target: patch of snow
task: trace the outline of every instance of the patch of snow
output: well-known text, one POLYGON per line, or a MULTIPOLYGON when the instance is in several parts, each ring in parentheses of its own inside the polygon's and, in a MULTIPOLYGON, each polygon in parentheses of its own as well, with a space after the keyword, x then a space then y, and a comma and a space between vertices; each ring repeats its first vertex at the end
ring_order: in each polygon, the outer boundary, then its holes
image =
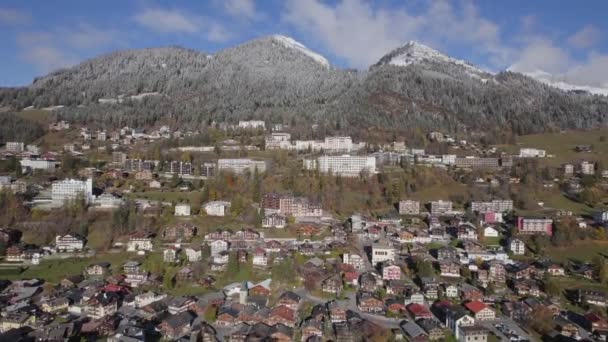
POLYGON ((414 41, 410 41, 399 49, 404 52, 392 57, 388 63, 389 64, 399 66, 407 66, 413 64, 421 63, 425 61, 448 63, 459 65, 465 68, 470 76, 484 80, 479 74, 490 74, 464 61, 450 57, 426 45, 414 41))
POLYGON ((586 85, 576 85, 568 82, 558 76, 553 75, 542 70, 535 70, 531 72, 521 72, 523 74, 552 87, 562 90, 567 91, 585 91, 591 93, 589 94, 608 96, 608 88, 590 86, 586 85))
POLYGON ((299 42, 290 37, 279 35, 273 35, 272 39, 277 42, 288 48, 296 50, 306 55, 311 58, 318 63, 322 65, 326 68, 330 67, 329 61, 324 57, 310 50, 305 46, 299 42))
POLYGON ((160 93, 156 92, 150 92, 146 93, 142 93, 135 95, 127 96, 123 95, 119 95, 115 98, 102 98, 98 99, 98 103, 103 104, 114 104, 121 103, 126 99, 137 100, 141 100, 146 97, 151 96, 156 96, 161 95, 160 93))
POLYGON ((42 110, 49 111, 53 111, 58 110, 65 107, 64 105, 56 105, 58 106, 53 106, 42 108, 42 110))

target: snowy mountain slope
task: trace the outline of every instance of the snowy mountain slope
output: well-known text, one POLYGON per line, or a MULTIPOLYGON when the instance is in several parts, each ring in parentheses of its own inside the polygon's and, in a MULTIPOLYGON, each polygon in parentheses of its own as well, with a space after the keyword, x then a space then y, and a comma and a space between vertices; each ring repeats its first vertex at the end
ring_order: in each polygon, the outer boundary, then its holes
POLYGON ((523 74, 543 83, 553 87, 559 89, 566 91, 583 91, 587 92, 591 94, 608 96, 608 87, 596 87, 585 85, 577 85, 567 82, 564 78, 557 76, 551 74, 541 70, 536 70, 532 72, 522 72, 523 74))
POLYGON ((294 49, 308 56, 320 64, 329 69, 330 65, 328 60, 324 57, 310 50, 305 46, 299 42, 294 39, 293 38, 281 35, 273 35, 272 39, 277 42, 288 48, 294 49))
POLYGON ((452 65, 462 69, 465 73, 474 78, 486 80, 492 77, 491 74, 476 67, 464 61, 450 57, 428 46, 415 41, 410 41, 401 47, 394 50, 382 57, 374 67, 385 65, 391 65, 405 67, 412 65, 428 65, 437 64, 452 65))

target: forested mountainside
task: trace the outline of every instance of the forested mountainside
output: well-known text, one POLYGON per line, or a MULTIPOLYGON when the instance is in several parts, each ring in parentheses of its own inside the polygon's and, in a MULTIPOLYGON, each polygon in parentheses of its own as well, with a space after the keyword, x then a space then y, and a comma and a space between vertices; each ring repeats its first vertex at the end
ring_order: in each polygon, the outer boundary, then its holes
POLYGON ((316 123, 332 131, 351 133, 373 126, 383 130, 438 129, 454 132, 509 129, 518 134, 565 128, 590 128, 605 124, 608 112, 608 98, 559 90, 517 73, 505 72, 494 75, 470 64, 444 55, 422 44, 411 42, 388 53, 367 71, 344 70, 332 66, 323 58, 289 37, 269 35, 211 55, 183 48, 174 47, 119 51, 86 61, 74 67, 57 71, 37 79, 28 87, 0 90, 0 106, 6 111, 16 111, 31 106, 38 107, 65 106, 56 112, 60 117, 97 126, 152 125, 161 122, 190 129, 203 126, 211 122, 234 122, 245 119, 259 119, 305 126, 316 123))

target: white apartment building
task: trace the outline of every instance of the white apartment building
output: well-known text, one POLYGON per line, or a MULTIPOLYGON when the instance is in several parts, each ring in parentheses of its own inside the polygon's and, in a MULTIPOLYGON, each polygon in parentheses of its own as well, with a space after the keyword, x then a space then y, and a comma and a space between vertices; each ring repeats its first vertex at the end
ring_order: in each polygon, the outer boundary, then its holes
POLYGON ((478 201, 471 202, 471 211, 482 213, 494 212, 497 213, 505 212, 513 210, 513 200, 493 200, 489 202, 476 202, 478 201))
POLYGON ((190 216, 191 212, 191 208, 189 204, 185 204, 181 203, 183 204, 178 204, 175 206, 175 210, 174 215, 177 216, 190 216))
POLYGON ((513 238, 509 242, 509 248, 511 252, 515 255, 524 255, 525 253, 525 245, 523 241, 522 240, 513 238))
POLYGON ((212 216, 225 216, 225 215, 227 211, 230 206, 230 202, 226 201, 212 201, 207 203, 203 206, 203 207, 207 215, 212 216))
POLYGON ((326 152, 351 152, 353 148, 352 138, 348 136, 344 136, 342 137, 325 137, 324 142, 324 147, 323 147, 326 152))
POLYGON ((453 210, 453 203, 450 201, 437 200, 439 201, 434 201, 430 202, 430 209, 431 215, 435 216, 444 215, 451 213, 453 210))
POLYGON ((391 246, 386 245, 381 243, 373 243, 372 246, 372 266, 374 266, 381 262, 388 261, 395 261, 395 249, 391 246))
POLYGON ((265 122, 260 120, 251 120, 247 121, 239 121, 238 126, 238 128, 243 129, 265 129, 265 122))
POLYGON ((52 202, 57 205, 63 204, 67 201, 75 199, 82 195, 86 203, 90 203, 93 199, 92 188, 92 179, 88 178, 86 181, 82 181, 74 179, 67 179, 60 181, 52 182, 51 194, 52 202))
POLYGON ((218 171, 229 171, 238 174, 245 173, 243 172, 247 171, 254 173, 256 169, 261 173, 266 172, 266 162, 262 161, 254 160, 246 158, 238 158, 234 159, 218 159, 218 171))
POLYGON ((57 163, 54 161, 42 159, 23 159, 19 161, 22 169, 42 170, 50 171, 55 170, 56 166, 57 163))
POLYGON ((128 242, 127 247, 127 251, 133 252, 144 251, 151 251, 153 247, 152 243, 152 239, 148 237, 131 237, 128 242))
POLYGON ((524 158, 544 158, 546 155, 546 151, 541 149, 531 148, 521 148, 520 150, 519 157, 524 158))
POLYGON ((594 163, 586 161, 584 161, 580 163, 580 173, 583 175, 591 175, 595 174, 595 167, 594 163))
POLYGON ((273 133, 270 135, 266 136, 265 141, 265 147, 267 150, 278 149, 291 149, 291 135, 288 133, 273 133))
POLYGON ((24 143, 22 142, 7 142, 6 145, 6 151, 9 152, 16 153, 20 153, 24 151, 24 143))
POLYGON ((84 241, 77 237, 69 234, 63 236, 57 235, 55 241, 56 250, 60 251, 71 252, 82 250, 84 247, 84 241))
POLYGON ((420 211, 420 203, 419 201, 407 200, 403 200, 399 202, 399 214, 402 215, 419 215, 420 211))
POLYGON ((304 160, 304 168, 308 170, 313 170, 317 169, 322 173, 330 173, 346 177, 358 177, 362 172, 366 172, 370 174, 376 174, 376 160, 374 157, 342 155, 343 156, 333 156, 325 155, 320 157, 315 160, 307 159, 304 160))

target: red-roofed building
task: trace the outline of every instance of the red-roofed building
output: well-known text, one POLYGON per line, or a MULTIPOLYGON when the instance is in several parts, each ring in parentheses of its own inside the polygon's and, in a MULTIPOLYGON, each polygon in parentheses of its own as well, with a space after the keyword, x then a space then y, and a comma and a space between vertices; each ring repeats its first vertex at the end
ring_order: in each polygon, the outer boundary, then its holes
POLYGON ((359 273, 355 271, 346 271, 348 272, 344 272, 343 276, 345 283, 355 286, 359 284, 358 283, 359 273))
POLYGON ((608 331, 608 321, 605 319, 596 314, 592 312, 589 312, 584 315, 584 327, 588 330, 592 332, 592 333, 596 331, 608 331))
POLYGON ((433 318, 433 316, 429 309, 423 305, 415 303, 414 303, 407 305, 407 309, 413 317, 415 321, 416 320, 423 318, 433 318))
POLYGON ((495 312, 488 307, 483 303, 479 301, 471 301, 464 305, 467 309, 473 313, 476 320, 495 320, 495 312))

